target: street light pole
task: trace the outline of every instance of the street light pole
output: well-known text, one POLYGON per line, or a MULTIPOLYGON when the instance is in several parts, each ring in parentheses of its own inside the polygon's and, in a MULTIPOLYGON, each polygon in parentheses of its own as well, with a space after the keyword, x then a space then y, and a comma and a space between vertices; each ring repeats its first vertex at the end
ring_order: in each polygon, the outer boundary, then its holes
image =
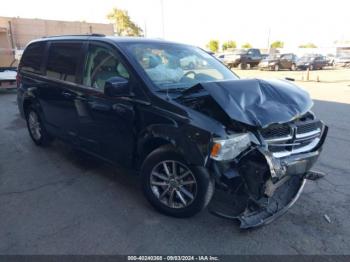
POLYGON ((145 19, 144 22, 144 37, 147 37, 147 23, 145 19))

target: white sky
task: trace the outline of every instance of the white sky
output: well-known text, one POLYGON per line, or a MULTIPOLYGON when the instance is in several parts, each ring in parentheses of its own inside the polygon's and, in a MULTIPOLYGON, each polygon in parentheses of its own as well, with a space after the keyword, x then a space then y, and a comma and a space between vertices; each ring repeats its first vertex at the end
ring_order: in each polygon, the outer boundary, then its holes
MULTIPOLYGON (((277 40, 285 41, 285 47, 294 47, 303 43, 312 42, 321 47, 331 46, 335 40, 350 40, 350 1, 346 0, 254 0, 209 0, 163 0, 164 6, 164 23, 165 39, 192 44, 204 47, 209 39, 218 39, 221 43, 226 40, 234 40, 240 45, 246 42, 252 43, 254 47, 267 48, 269 28, 270 30, 270 42, 277 40)), ((25 18, 37 18, 76 21, 99 22, 108 22, 106 15, 114 7, 127 9, 132 19, 143 28, 147 25, 147 37, 162 37, 161 0, 57 0, 53 1, 45 0, 2 0, 0 7, 0 16, 17 16, 25 18)))

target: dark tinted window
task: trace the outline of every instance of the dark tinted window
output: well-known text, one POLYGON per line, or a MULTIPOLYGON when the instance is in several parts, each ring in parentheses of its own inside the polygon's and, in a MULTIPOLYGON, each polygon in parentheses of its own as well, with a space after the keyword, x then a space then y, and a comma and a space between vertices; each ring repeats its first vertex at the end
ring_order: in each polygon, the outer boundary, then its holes
POLYGON ((35 43, 31 44, 26 48, 21 61, 21 66, 20 64, 21 70, 22 70, 35 73, 40 74, 40 69, 43 59, 45 51, 45 48, 46 42, 37 42, 39 43, 35 43))
POLYGON ((80 43, 51 43, 49 50, 49 52, 46 70, 46 75, 49 77, 61 80, 72 82, 76 82, 76 74, 81 52, 82 44, 80 43))
POLYGON ((291 54, 285 54, 287 55, 283 55, 282 54, 281 59, 293 60, 291 59, 293 58, 291 54))

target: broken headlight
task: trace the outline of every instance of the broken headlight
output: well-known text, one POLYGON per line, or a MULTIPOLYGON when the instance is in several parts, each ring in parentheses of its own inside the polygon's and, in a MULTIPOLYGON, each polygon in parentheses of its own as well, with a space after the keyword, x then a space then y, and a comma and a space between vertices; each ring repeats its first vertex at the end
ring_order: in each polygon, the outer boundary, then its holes
POLYGON ((238 134, 230 135, 228 139, 214 139, 214 143, 212 147, 211 154, 211 158, 212 158, 218 161, 230 160, 235 158, 236 157, 250 146, 252 142, 257 143, 257 139, 255 137, 252 133, 240 133, 238 134))

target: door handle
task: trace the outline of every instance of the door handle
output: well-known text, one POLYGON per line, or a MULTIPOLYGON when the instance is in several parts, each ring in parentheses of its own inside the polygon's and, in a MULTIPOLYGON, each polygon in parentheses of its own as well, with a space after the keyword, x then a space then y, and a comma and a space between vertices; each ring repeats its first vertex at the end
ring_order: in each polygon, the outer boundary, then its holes
POLYGON ((109 111, 113 108, 110 106, 102 103, 94 102, 88 102, 88 103, 93 110, 102 111, 109 111))
POLYGON ((65 97, 68 98, 72 98, 73 96, 73 94, 68 92, 63 91, 61 94, 65 97))
POLYGON ((129 105, 119 104, 114 104, 113 107, 113 111, 114 109, 117 113, 122 114, 124 114, 128 112, 133 112, 133 106, 129 105))

